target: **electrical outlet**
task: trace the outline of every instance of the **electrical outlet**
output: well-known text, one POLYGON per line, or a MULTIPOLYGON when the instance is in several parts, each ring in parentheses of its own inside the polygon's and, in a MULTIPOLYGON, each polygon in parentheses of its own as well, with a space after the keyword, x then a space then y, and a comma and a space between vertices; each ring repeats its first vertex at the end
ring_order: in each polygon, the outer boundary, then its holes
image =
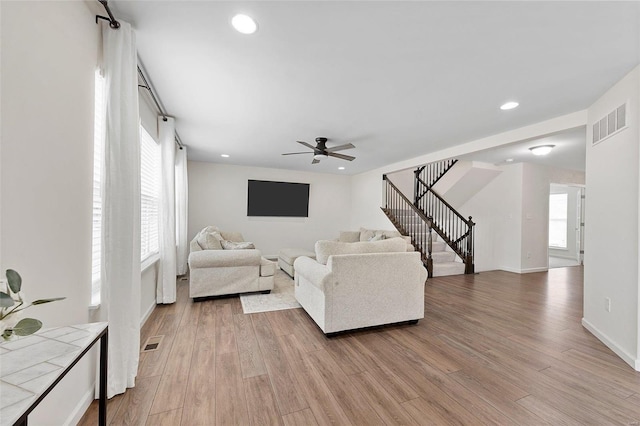
POLYGON ((611 312, 611 299, 609 298, 605 298, 605 309, 607 312, 611 312))
POLYGON ((529 259, 531 258, 531 252, 527 252, 526 256, 528 260, 529 259))

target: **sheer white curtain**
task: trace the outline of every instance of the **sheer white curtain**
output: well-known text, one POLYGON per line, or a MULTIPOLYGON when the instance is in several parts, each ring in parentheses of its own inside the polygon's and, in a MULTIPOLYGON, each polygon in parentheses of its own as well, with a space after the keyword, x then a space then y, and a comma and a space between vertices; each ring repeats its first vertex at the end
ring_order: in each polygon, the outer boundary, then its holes
POLYGON ((140 154, 137 63, 135 35, 128 23, 121 21, 121 27, 116 31, 102 21, 103 57, 102 72, 105 78, 106 122, 102 178, 102 202, 101 299, 100 318, 109 322, 108 383, 107 393, 109 398, 134 386, 139 361, 140 319, 140 154))
POLYGON ((187 147, 183 147, 176 151, 176 163, 175 167, 176 171, 176 229, 177 251, 177 271, 178 275, 183 275, 187 273, 188 242, 187 231, 188 201, 188 186, 187 163, 187 147))
POLYGON ((159 244, 160 248, 160 261, 156 292, 156 303, 167 304, 176 302, 176 277, 177 273, 176 260, 176 218, 175 211, 176 207, 175 200, 175 152, 176 148, 175 141, 175 123, 172 117, 158 117, 159 140, 161 152, 161 180, 159 244))

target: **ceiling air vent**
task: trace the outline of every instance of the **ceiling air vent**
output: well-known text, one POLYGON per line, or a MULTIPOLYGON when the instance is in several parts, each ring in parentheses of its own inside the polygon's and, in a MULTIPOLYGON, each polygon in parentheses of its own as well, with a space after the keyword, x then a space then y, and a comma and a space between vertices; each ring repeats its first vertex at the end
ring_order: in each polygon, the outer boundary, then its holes
POLYGON ((627 121, 626 118, 627 108, 625 103, 618 107, 602 118, 593 125, 593 133, 592 144, 594 145, 602 141, 616 133, 626 128, 627 121))

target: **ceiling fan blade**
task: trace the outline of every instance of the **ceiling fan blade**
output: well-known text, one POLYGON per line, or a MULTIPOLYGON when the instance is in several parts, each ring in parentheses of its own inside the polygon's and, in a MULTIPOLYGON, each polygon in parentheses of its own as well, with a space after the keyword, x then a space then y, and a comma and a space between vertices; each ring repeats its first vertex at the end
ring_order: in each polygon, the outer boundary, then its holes
POLYGON ((306 142, 302 141, 296 141, 299 143, 305 146, 315 150, 316 147, 306 142))
POLYGON ((320 162, 320 160, 319 160, 315 158, 313 159, 311 164, 316 164, 320 162))
POLYGON ((333 157, 349 161, 351 161, 355 159, 355 157, 342 154, 335 153, 331 152, 327 152, 327 155, 333 157))
POLYGON ((334 152, 342 150, 351 149, 356 147, 353 144, 349 143, 346 144, 340 145, 335 147, 327 148, 326 151, 329 152, 334 152))
POLYGON ((313 152, 294 152, 290 153, 284 153, 280 155, 289 155, 306 154, 313 154, 313 152))

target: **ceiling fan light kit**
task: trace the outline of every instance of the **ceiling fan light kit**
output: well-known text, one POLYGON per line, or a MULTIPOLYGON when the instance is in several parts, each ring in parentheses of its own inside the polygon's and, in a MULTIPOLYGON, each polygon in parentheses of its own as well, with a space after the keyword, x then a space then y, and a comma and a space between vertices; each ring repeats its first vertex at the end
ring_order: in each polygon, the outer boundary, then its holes
POLYGON ((283 153, 282 155, 312 154, 315 154, 311 164, 318 164, 323 158, 332 157, 349 161, 353 161, 356 157, 337 153, 339 151, 355 148, 353 144, 349 143, 333 147, 326 147, 326 143, 329 139, 325 137, 316 137, 316 147, 304 141, 298 141, 296 142, 314 151, 283 153))

